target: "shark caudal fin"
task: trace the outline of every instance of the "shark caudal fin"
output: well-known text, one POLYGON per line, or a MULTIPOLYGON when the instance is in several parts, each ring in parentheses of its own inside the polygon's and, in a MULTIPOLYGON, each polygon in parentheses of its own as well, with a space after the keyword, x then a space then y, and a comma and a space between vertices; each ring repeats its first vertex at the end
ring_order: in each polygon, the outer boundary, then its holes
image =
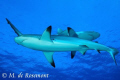
POLYGON ((8 25, 9 23, 11 27, 15 32, 18 36, 22 35, 22 34, 11 22, 6 18, 8 25))
POLYGON ((116 55, 120 52, 118 50, 114 48, 110 48, 109 54, 110 53, 116 65, 117 65, 116 58, 115 60, 115 55, 116 55))

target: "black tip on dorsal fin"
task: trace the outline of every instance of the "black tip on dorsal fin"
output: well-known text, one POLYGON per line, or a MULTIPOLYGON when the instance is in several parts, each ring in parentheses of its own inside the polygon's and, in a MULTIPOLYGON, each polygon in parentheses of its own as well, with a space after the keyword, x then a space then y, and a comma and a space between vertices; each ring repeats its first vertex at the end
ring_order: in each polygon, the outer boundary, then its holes
POLYGON ((73 28, 67 27, 68 32, 68 36, 73 37, 78 37, 78 36, 74 30, 72 29, 73 28))
POLYGON ((45 30, 51 33, 49 34, 51 34, 52 25, 51 27, 51 25, 45 30))
POLYGON ((43 40, 52 42, 51 38, 51 34, 52 26, 50 24, 50 27, 49 25, 43 33, 40 39, 43 40))
POLYGON ((69 27, 67 27, 68 31, 69 34, 70 29, 73 29, 69 27))
POLYGON ((47 31, 50 31, 52 28, 51 24, 47 29, 47 31))

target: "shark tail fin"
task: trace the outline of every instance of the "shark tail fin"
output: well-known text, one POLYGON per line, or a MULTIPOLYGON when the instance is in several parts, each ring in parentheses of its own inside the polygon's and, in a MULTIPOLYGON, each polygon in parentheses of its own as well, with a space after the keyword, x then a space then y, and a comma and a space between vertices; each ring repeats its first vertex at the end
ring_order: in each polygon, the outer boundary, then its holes
POLYGON ((11 27, 15 32, 18 36, 22 35, 22 34, 11 22, 6 18, 8 25, 9 23, 11 27))
POLYGON ((116 65, 117 65, 116 58, 115 60, 115 55, 116 55, 120 52, 118 50, 114 48, 110 48, 110 51, 109 52, 113 59, 116 65))

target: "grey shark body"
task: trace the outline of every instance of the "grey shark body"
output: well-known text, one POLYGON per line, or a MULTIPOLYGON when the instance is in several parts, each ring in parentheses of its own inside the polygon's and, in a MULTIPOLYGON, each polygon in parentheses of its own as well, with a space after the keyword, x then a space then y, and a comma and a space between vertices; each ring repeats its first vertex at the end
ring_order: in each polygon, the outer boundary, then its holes
MULTIPOLYGON (((44 39, 46 40, 42 39, 44 40, 41 39, 43 35, 39 35, 35 34, 32 35, 30 34, 26 35, 22 35, 15 38, 15 42, 19 44, 20 45, 30 48, 36 50, 49 52, 53 52, 68 51, 79 51, 81 49, 87 49, 88 47, 84 45, 78 45, 77 43, 77 45, 73 43, 72 43, 69 41, 67 39, 65 36, 61 36, 53 35, 51 36, 50 40, 48 40, 44 39), (66 39, 61 39, 65 37, 66 39)), ((45 37, 48 37, 46 34, 45 37)), ((68 39, 71 39, 69 36, 68 39)))
POLYGON ((16 28, 15 27, 8 19, 6 19, 8 23, 12 27, 15 32, 16 34, 17 32, 18 37, 15 38, 15 42, 20 45, 24 46, 28 48, 36 50, 43 51, 44 54, 49 63, 54 67, 55 67, 55 64, 53 58, 53 54, 54 52, 65 51, 71 51, 72 55, 70 55, 74 57, 76 51, 78 51, 82 53, 82 55, 83 53, 84 55, 87 50, 93 50, 93 49, 95 50, 106 51, 110 53, 116 64, 115 56, 118 52, 118 50, 113 48, 110 48, 101 44, 87 40, 81 39, 75 37, 71 37, 71 35, 73 36, 74 31, 70 28, 68 28, 68 30, 69 36, 65 36, 51 35, 51 26, 50 26, 44 31, 42 35, 30 34, 23 34, 16 28))
MULTIPOLYGON (((75 32, 78 38, 87 40, 91 40, 91 41, 96 39, 101 36, 100 35, 98 32, 92 31, 81 31, 79 32, 75 32)), ((59 28, 58 29, 57 34, 63 36, 68 36, 69 35, 68 30, 63 30, 59 28)))

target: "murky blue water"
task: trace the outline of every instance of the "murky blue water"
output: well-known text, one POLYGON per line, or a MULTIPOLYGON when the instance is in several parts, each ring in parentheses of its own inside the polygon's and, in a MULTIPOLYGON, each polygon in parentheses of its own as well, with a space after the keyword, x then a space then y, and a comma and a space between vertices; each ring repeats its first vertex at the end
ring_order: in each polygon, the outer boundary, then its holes
POLYGON ((7 23, 5 19, 6 18, 8 18, 22 33, 29 34, 27 33, 34 34, 42 34, 45 29, 50 25, 52 25, 52 34, 56 34, 57 33, 57 29, 60 28, 65 30, 68 26, 73 28, 76 31, 95 31, 100 33, 101 35, 98 39, 94 40, 96 41, 107 46, 113 47, 119 50, 120 52, 120 34, 119 36, 120 30, 120 0, 99 0, 101 1, 95 0, 58 0, 60 1, 54 0, 0 0, 0 80, 9 80, 15 78, 16 80, 19 78, 18 76, 21 72, 24 76, 20 78, 21 80, 26 79, 33 79, 35 78, 33 77, 25 77, 27 73, 31 74, 48 74, 48 77, 45 77, 46 75, 42 78, 41 77, 37 77, 34 79, 59 80, 67 80, 65 79, 72 80, 120 80, 120 54, 116 55, 116 58, 118 65, 116 66, 112 58, 109 53, 103 51, 101 54, 94 50, 87 51, 86 55, 83 55, 78 52, 74 58, 75 59, 71 59, 70 52, 55 52, 53 57, 56 65, 56 68, 54 68, 49 64, 41 51, 38 51, 32 50, 16 44, 13 38, 17 36, 11 28, 7 23))

